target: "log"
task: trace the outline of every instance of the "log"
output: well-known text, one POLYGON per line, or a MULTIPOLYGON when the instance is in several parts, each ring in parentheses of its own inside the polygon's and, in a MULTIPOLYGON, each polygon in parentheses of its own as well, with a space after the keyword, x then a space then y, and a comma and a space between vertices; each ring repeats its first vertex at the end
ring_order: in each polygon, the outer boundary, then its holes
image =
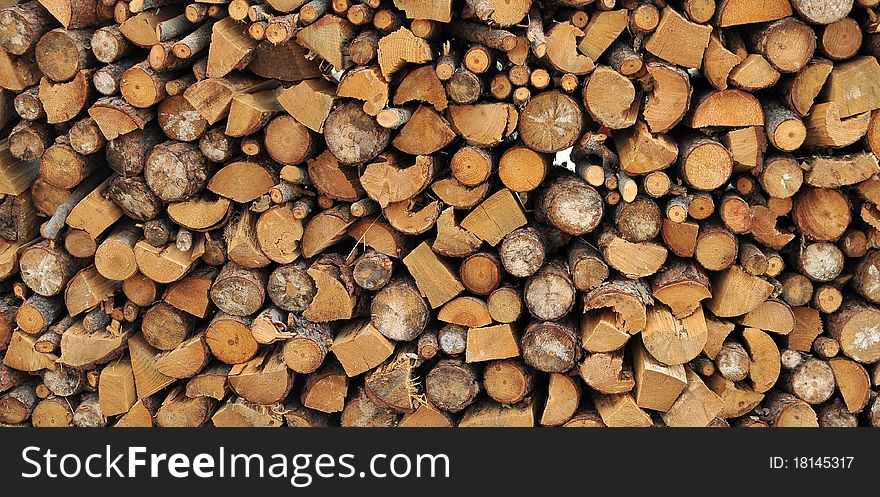
POLYGON ((874 362, 873 358, 878 355, 878 345, 875 339, 875 327, 871 324, 872 316, 879 311, 875 308, 865 303, 854 300, 849 302, 845 302, 838 311, 829 316, 827 324, 829 333, 840 345, 841 351, 848 357, 858 362, 867 363, 874 362))
POLYGON ((10 133, 8 138, 9 152, 14 158, 26 161, 33 161, 42 157, 47 148, 51 145, 51 133, 48 126, 24 120, 19 122, 10 133))
POLYGON ((224 231, 227 254, 230 261, 249 269, 258 269, 268 266, 271 262, 259 245, 256 233, 257 214, 252 210, 244 210, 239 218, 234 220, 224 231))
POLYGON ((783 302, 776 300, 767 300, 748 313, 741 317, 739 321, 743 325, 757 328, 762 330, 779 334, 786 335, 790 333, 794 326, 794 317, 790 307, 783 302))
POLYGON ((750 275, 737 265, 733 265, 728 269, 718 274, 712 282, 713 297, 706 304, 706 308, 718 317, 731 317, 743 315, 754 309, 768 297, 774 288, 771 284, 760 278, 750 275))
POLYGON ((476 295, 488 295, 492 291, 499 286, 503 274, 501 261, 495 253, 487 252, 479 252, 466 257, 462 262, 459 271, 460 280, 465 289, 476 295))
MULTIPOLYGON (((627 25, 627 12, 622 9, 597 12, 592 16, 587 24, 583 28, 584 36, 577 45, 578 51, 590 58, 593 62, 597 61, 604 51, 608 49, 612 42, 619 37, 627 25)), ((659 23, 659 14, 657 21, 659 23)))
POLYGON ((390 155, 385 160, 374 162, 366 166, 360 178, 360 184, 369 196, 383 208, 393 203, 409 200, 429 186, 434 177, 435 171, 435 164, 432 157, 421 155, 417 156, 414 164, 410 166, 404 166, 396 156, 390 155))
POLYGON ((265 299, 265 284, 267 276, 265 272, 254 269, 248 269, 231 262, 221 268, 211 287, 210 295, 213 302, 221 311, 234 316, 247 316, 257 311, 262 305, 265 299))
POLYGON ((791 4, 798 14, 808 21, 815 24, 829 24, 838 20, 846 15, 852 7, 852 3, 848 1, 835 1, 819 4, 802 0, 797 0, 791 4))
POLYGON ((181 94, 169 95, 169 97, 162 101, 157 108, 157 121, 165 135, 178 141, 196 141, 207 131, 208 123, 181 94))
POLYGON ((550 377, 548 388, 548 396, 541 415, 540 422, 541 426, 558 426, 566 422, 573 417, 578 406, 581 396, 581 388, 578 382, 570 376, 557 373, 552 373, 550 377))
POLYGON ((256 223, 256 239, 265 256, 275 262, 282 264, 290 263, 296 260, 300 255, 299 244, 303 231, 302 224, 294 215, 292 205, 286 204, 273 207, 262 213, 256 223))
POLYGON ((307 376, 300 399, 304 407, 327 413, 339 412, 343 410, 343 405, 348 389, 348 378, 337 363, 331 363, 326 365, 319 370, 307 376))
POLYGON ((61 348, 62 353, 58 361, 67 366, 81 370, 89 369, 98 364, 104 364, 118 357, 124 349, 128 338, 133 332, 131 326, 121 330, 111 331, 109 328, 92 332, 87 331, 81 323, 76 323, 62 334, 61 348))
POLYGON ((95 256, 95 267, 102 276, 109 279, 121 281, 132 277, 138 270, 135 254, 134 247, 139 240, 141 235, 133 225, 124 225, 117 228, 107 236, 97 249, 95 256))
POLYGON ((444 304, 437 316, 439 321, 467 327, 477 327, 489 325, 492 321, 487 303, 479 298, 470 296, 458 297, 444 304))
POLYGON ((880 282, 876 273, 880 199, 878 49, 873 0, 826 2, 767 0, 758 7, 742 0, 665 2, 561 0, 556 2, 283 0, 183 4, 176 0, 41 0, 15 3, 0 1, 0 184, 0 277, 6 281, 0 300, 0 399, 15 389, 34 393, 14 424, 41 426, 650 426, 856 426, 880 419, 870 393, 880 354, 874 335, 880 282), (583 399, 585 382, 597 395, 583 399))
POLYGON ((581 343, 584 349, 591 352, 611 352, 620 349, 629 340, 630 336, 617 322, 617 316, 613 310, 607 309, 602 311, 585 313, 580 324, 580 335, 581 343))
POLYGON ((848 59, 854 56, 857 52, 862 43, 863 37, 861 30, 858 24, 854 19, 848 17, 844 17, 825 26, 818 40, 818 45, 825 56, 835 61, 848 59))
POLYGON ((365 376, 365 391, 368 397, 379 406, 400 413, 413 413, 418 405, 418 399, 415 375, 415 368, 422 362, 412 352, 412 348, 406 348, 400 350, 391 358, 365 376))
POLYGON ((191 378, 201 371, 211 360, 211 355, 205 340, 205 334, 200 332, 181 342, 171 350, 160 355, 156 362, 156 368, 162 374, 171 378, 191 378))
POLYGON ((835 386, 835 376, 830 366, 824 361, 808 358, 795 368, 791 372, 785 379, 784 385, 788 391, 809 404, 819 404, 829 399, 834 392, 835 386))
POLYGON ((555 320, 567 315, 574 305, 576 291, 566 266, 560 261, 550 261, 526 280, 523 290, 523 299, 530 314, 537 319, 544 320, 555 320))
POLYGON ((739 89, 729 89, 720 91, 711 92, 695 97, 696 103, 689 114, 688 124, 693 128, 702 128, 712 126, 726 126, 730 127, 759 126, 764 124, 764 116, 758 100, 749 93, 739 89))
POLYGON ((719 26, 724 27, 733 26, 758 22, 765 22, 791 16, 793 12, 791 4, 783 1, 773 1, 766 3, 763 9, 748 9, 750 4, 741 0, 727 0, 720 3, 716 10, 716 19, 719 26))
POLYGON ((287 425, 293 427, 320 427, 330 425, 326 414, 302 406, 299 402, 294 401, 290 401, 284 406, 285 410, 284 419, 287 425))
POLYGON ((142 315, 141 329, 144 339, 153 347, 162 351, 169 351, 178 347, 187 339, 194 329, 195 320, 191 315, 179 310, 164 302, 160 302, 149 309, 142 315))
POLYGON ((325 322, 340 319, 350 319, 360 313, 359 291, 353 280, 351 269, 337 254, 324 256, 314 262, 307 272, 315 283, 316 292, 311 302, 302 314, 304 318, 317 322, 325 322))
POLYGON ((186 397, 181 387, 169 392, 158 409, 155 418, 157 425, 161 427, 199 427, 205 424, 210 419, 214 412, 217 404, 215 400, 205 397, 201 397, 193 399, 186 397))
POLYGON ((594 402, 602 423, 606 426, 613 427, 647 427, 652 425, 651 419, 647 412, 643 410, 636 404, 633 396, 627 392, 623 394, 600 394, 595 397, 594 402))
POLYGON ((11 424, 16 424, 21 423, 30 417, 37 403, 38 399, 35 393, 33 385, 20 385, 0 396, 0 422, 11 424))
POLYGON ((16 58, 3 51, 0 57, 0 66, 3 70, 3 77, 0 81, 0 86, 6 89, 14 91, 21 91, 34 84, 40 80, 40 73, 38 68, 35 63, 23 57, 16 58))
POLYGON ((766 414, 760 417, 772 426, 787 427, 814 427, 818 426, 818 420, 815 412, 810 405, 802 401, 793 395, 782 392, 776 392, 766 397, 763 403, 766 410, 766 414))
POLYGON ((666 412, 661 413, 661 417, 668 427, 707 427, 721 411, 724 406, 723 400, 710 389, 705 384, 699 376, 690 369, 686 369, 687 381, 686 388, 666 412))
POLYGON ((515 329, 509 324, 502 324, 493 326, 472 327, 467 330, 466 361, 470 363, 518 357, 520 352, 515 329))
POLYGON ((846 408, 849 413, 854 413, 861 412, 866 406, 869 400, 870 387, 871 382, 867 372, 862 366, 855 362, 842 358, 832 358, 828 362, 833 372, 835 382, 845 402, 846 408))
POLYGON ((483 381, 488 395, 498 402, 507 405, 515 404, 523 400, 530 391, 533 384, 533 378, 529 371, 521 361, 515 360, 499 360, 489 364, 483 372, 483 381))
POLYGON ((444 111, 447 107, 448 101, 446 93, 438 76, 430 65, 426 65, 413 69, 401 80, 394 93, 392 102, 396 107, 414 101, 419 101, 431 104, 436 111, 444 111))
POLYGON ((249 319, 218 312, 207 326, 205 333, 205 339, 212 355, 225 364, 241 364, 247 362, 257 354, 259 345, 254 339, 249 329, 249 319))
POLYGON ((287 396, 291 389, 293 384, 294 373, 289 370, 283 361, 281 348, 277 347, 265 351, 247 362, 234 365, 228 374, 228 378, 230 389, 247 401, 262 405, 269 405, 282 402, 287 396))
POLYGON ((204 397, 209 397, 219 401, 225 397, 229 390, 227 380, 228 373, 231 369, 231 366, 215 362, 202 369, 200 373, 189 380, 186 385, 186 395, 191 398, 204 397))
POLYGON ((102 370, 99 382, 98 397, 101 407, 101 412, 108 417, 127 413, 137 401, 136 390, 131 361, 126 359, 113 362, 102 370))
POLYGON ((399 421, 400 415, 391 410, 378 405, 370 399, 364 388, 359 388, 350 402, 346 404, 341 416, 340 425, 344 427, 393 427, 398 425, 399 421))
MULTIPOLYGON (((96 122, 107 140, 113 140, 118 137, 139 129, 144 129, 147 124, 155 117, 155 113, 150 109, 138 109, 132 106, 119 97, 108 96, 98 100, 90 107, 88 113, 96 122)), ((116 89, 110 88, 111 93, 115 93, 116 89)))
POLYGON ((46 331, 62 313, 64 309, 62 300, 58 298, 46 297, 39 294, 34 294, 22 303, 15 314, 15 323, 20 330, 31 335, 39 335, 46 331))
POLYGON ((481 390, 481 384, 478 380, 478 375, 476 369, 468 364, 454 359, 443 359, 434 366, 428 373, 425 380, 425 392, 428 399, 431 403, 447 411, 454 413, 462 410, 473 402, 481 390))
POLYGON ((672 366, 683 364, 697 356, 706 344, 708 337, 708 331, 702 307, 698 307, 692 314, 681 319, 675 318, 669 310, 662 306, 655 306, 647 310, 647 319, 645 328, 642 332, 642 340, 649 353, 663 363, 672 366))
POLYGON ((701 301, 712 296, 709 279, 706 275, 698 266, 687 262, 677 261, 669 264, 666 268, 652 278, 652 293, 655 298, 667 305, 675 317, 683 317, 689 315, 701 305, 701 301))
POLYGON ((211 417, 211 421, 214 426, 223 427, 277 428, 283 425, 284 417, 279 413, 267 410, 262 406, 250 402, 240 397, 234 397, 226 401, 211 417))
POLYGON ((617 351, 609 353, 598 353, 588 354, 578 368, 578 373, 587 384, 599 392, 607 394, 621 394, 629 392, 634 388, 633 372, 629 365, 623 365, 623 351, 617 351))
POLYGON ((391 282, 376 294, 370 308, 371 323, 377 330, 389 339, 407 341, 412 340, 422 332, 428 324, 429 312, 427 305, 414 281, 410 280, 397 280, 391 282))
POLYGON ((392 354, 395 344, 387 339, 366 320, 359 320, 343 327, 334 339, 330 349, 342 365, 347 375, 356 376, 376 367, 383 362, 392 354))
POLYGON ((541 193, 539 199, 544 213, 553 225, 564 232, 574 235, 581 235, 594 230, 602 218, 604 211, 603 203, 596 190, 581 180, 568 176, 561 176, 547 186, 541 193))
POLYGON ((184 201, 205 187, 209 170, 207 164, 194 145, 177 142, 165 142, 155 146, 147 157, 144 169, 144 177, 151 190, 165 202, 184 201))
POLYGON ((685 67, 698 68, 702 65, 703 53, 708 45, 711 28, 707 26, 690 22, 671 7, 665 7, 662 12, 658 26, 645 42, 645 49, 660 58, 685 67), (673 49, 673 47, 681 47, 686 44, 687 49, 673 49))
POLYGON ((781 365, 779 350, 769 335, 755 328, 746 328, 743 332, 743 337, 748 348, 751 359, 749 367, 749 376, 755 391, 761 393, 768 391, 776 382, 780 375, 781 365))
POLYGON ((737 237, 725 228, 707 223, 701 227, 697 238, 694 257, 702 267, 710 271, 720 271, 728 268, 737 261, 738 251, 737 237))
POLYGON ((627 241, 619 236, 611 229, 604 229, 598 236, 597 243, 602 252, 603 257, 610 266, 623 274, 627 278, 634 279, 651 275, 657 272, 667 259, 668 251, 664 246, 651 242, 632 243, 627 241))
POLYGON ((738 342, 729 339, 725 340, 720 350, 714 359, 718 373, 726 379, 735 382, 742 381, 748 378, 751 359, 743 346, 738 342))
POLYGON ((48 297, 61 293, 75 272, 81 268, 81 263, 74 259, 62 249, 54 247, 45 241, 27 248, 21 255, 19 263, 21 267, 21 276, 24 283, 37 294, 48 297))
POLYGON ((838 398, 832 403, 822 407, 817 414, 818 418, 819 427, 835 427, 839 428, 854 427, 858 425, 858 421, 852 414, 848 412, 843 404, 838 398))
POLYGON ((699 190, 710 191, 716 189, 728 179, 732 171, 732 158, 729 151, 721 144, 703 135, 695 134, 689 136, 682 144, 682 150, 678 164, 683 177, 689 186, 699 190))
POLYGON ((556 152, 567 148, 574 144, 583 127, 583 114, 580 108, 573 98, 563 93, 553 91, 540 94, 530 100, 523 110, 519 120, 519 132, 524 144, 536 151, 546 153, 556 152), (551 128, 546 126, 549 122, 557 123, 551 128))
POLYGON ((0 14, 0 29, 3 33, 0 37, 0 45, 7 52, 14 55, 22 55, 34 48, 43 35, 51 29, 51 18, 48 11, 36 0, 15 5, 7 6, 0 14))
POLYGON ((74 410, 72 406, 67 403, 66 399, 55 397, 39 401, 32 412, 32 423, 34 427, 68 427, 72 426, 74 410))
POLYGON ((570 370, 578 360, 579 352, 578 340, 572 323, 548 321, 532 321, 523 333, 520 343, 523 359, 527 364, 540 371, 561 373, 570 370))

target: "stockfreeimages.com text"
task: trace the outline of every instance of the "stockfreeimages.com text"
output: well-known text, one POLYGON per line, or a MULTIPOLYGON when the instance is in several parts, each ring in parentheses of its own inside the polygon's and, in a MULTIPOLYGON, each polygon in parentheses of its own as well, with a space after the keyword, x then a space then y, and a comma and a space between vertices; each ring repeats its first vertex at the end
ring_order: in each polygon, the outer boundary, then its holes
POLYGON ((27 469, 20 474, 25 478, 74 478, 85 475, 92 478, 135 478, 140 477, 209 478, 240 477, 249 478, 285 478, 296 488, 308 487, 316 478, 450 478, 450 460, 446 454, 374 454, 359 471, 354 454, 293 454, 227 453, 224 447, 219 447, 216 453, 200 453, 193 456, 180 453, 152 453, 144 446, 126 447, 124 451, 116 451, 108 444, 104 452, 87 454, 61 453, 35 446, 26 447, 21 454, 27 469))

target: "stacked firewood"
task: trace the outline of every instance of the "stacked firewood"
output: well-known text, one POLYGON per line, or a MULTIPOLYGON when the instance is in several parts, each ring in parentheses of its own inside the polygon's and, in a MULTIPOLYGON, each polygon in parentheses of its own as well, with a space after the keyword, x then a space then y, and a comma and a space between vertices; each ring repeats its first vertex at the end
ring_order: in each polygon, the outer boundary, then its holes
POLYGON ((264 0, 0 0, 0 424, 43 426, 880 426, 880 164, 880 25, 874 0, 264 0))

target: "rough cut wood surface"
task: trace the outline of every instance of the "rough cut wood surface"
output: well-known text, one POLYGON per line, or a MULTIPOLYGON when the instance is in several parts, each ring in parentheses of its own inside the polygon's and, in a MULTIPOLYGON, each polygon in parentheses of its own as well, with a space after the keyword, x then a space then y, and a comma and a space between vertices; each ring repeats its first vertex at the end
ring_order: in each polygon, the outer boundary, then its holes
POLYGON ((0 0, 0 425, 63 426, 837 426, 878 425, 880 362, 880 32, 876 0, 685 0, 333 0, 0 0))

